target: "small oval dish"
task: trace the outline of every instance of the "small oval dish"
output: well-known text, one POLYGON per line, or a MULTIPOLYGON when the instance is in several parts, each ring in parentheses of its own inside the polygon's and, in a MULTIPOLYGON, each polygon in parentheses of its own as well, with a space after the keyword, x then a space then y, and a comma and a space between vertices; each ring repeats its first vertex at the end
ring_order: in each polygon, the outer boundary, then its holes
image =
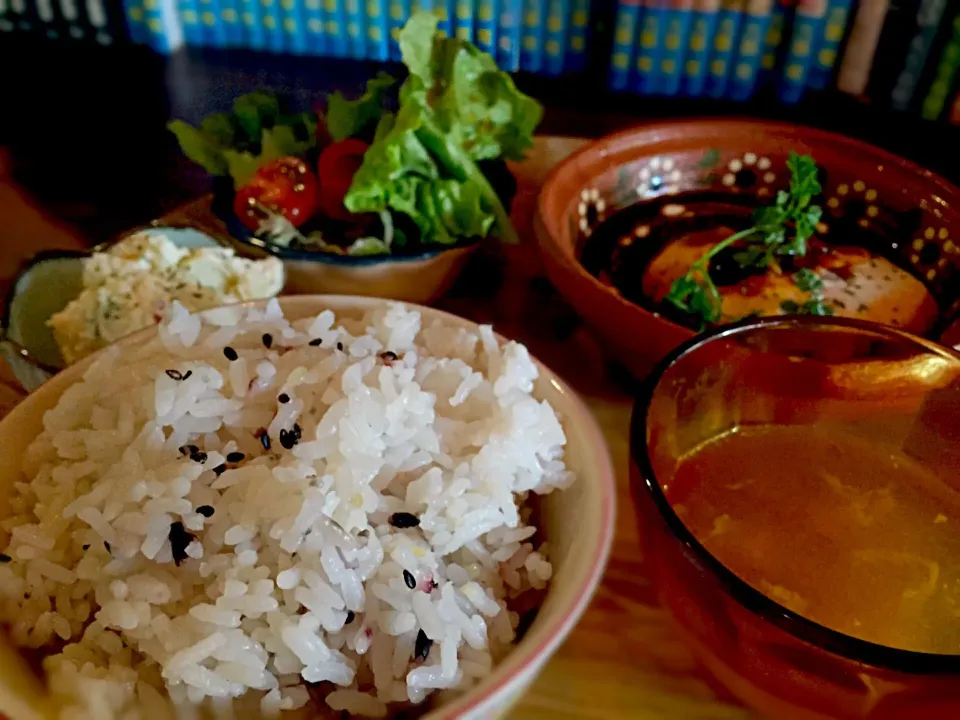
POLYGON ((164 236, 178 247, 192 249, 222 246, 215 239, 194 229, 154 226, 125 234, 116 240, 98 246, 89 252, 67 251, 49 251, 38 254, 27 263, 15 280, 6 299, 0 332, 0 352, 9 365, 16 378, 28 392, 33 391, 66 366, 48 320, 79 296, 83 288, 83 260, 119 241, 138 233, 164 236))

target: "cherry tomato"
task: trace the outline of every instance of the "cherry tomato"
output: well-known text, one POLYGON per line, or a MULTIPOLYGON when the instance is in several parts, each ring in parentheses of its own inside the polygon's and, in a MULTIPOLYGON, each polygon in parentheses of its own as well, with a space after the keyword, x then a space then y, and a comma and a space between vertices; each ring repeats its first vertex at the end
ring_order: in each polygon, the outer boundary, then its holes
POLYGON ((298 227, 307 221, 315 213, 317 201, 317 182, 315 176, 303 161, 294 157, 283 157, 269 162, 259 168, 250 181, 236 192, 233 211, 249 229, 256 230, 264 214, 264 210, 282 214, 289 222, 298 227))
POLYGON ((344 207, 343 200, 351 185, 353 178, 363 161, 363 156, 369 145, 355 138, 349 138, 327 146, 321 153, 318 162, 319 204, 324 213, 331 217, 344 220, 350 219, 353 215, 344 207))

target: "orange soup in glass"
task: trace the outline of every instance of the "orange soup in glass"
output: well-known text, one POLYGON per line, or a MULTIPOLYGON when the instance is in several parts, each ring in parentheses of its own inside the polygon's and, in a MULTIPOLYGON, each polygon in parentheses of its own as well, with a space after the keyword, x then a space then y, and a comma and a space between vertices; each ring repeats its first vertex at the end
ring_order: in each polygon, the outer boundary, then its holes
POLYGON ((663 601, 707 669, 742 701, 778 719, 960 717, 960 355, 894 329, 850 320, 806 317, 758 319, 702 335, 675 351, 647 381, 635 407, 631 435, 633 484, 646 559, 663 601))

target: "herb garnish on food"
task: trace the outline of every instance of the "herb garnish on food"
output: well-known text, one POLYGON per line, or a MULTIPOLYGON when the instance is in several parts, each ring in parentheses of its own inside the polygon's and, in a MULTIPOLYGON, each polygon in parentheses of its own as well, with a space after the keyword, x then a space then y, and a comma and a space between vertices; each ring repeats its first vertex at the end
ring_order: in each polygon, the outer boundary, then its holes
MULTIPOLYGON (((819 206, 811 203, 822 190, 817 175, 817 167, 812 157, 791 152, 787 161, 790 178, 789 190, 779 192, 774 205, 761 208, 752 213, 752 226, 728 237, 711 248, 693 264, 686 274, 674 281, 665 299, 680 310, 699 317, 703 325, 717 322, 722 317, 722 298, 709 273, 711 259, 727 248, 735 246, 740 250, 733 257, 740 267, 779 271, 782 258, 806 255, 807 241, 813 234, 823 212, 819 206)), ((812 270, 801 270, 792 277, 801 290, 811 293, 811 299, 790 312, 825 315, 833 313, 824 303, 822 292, 823 282, 812 270)))
POLYGON ((798 303, 788 300, 781 303, 781 309, 789 313, 800 314, 819 315, 824 316, 833 314, 833 308, 826 304, 823 294, 823 280, 814 270, 803 268, 792 275, 793 281, 801 291, 810 293, 810 297, 803 303, 798 303))

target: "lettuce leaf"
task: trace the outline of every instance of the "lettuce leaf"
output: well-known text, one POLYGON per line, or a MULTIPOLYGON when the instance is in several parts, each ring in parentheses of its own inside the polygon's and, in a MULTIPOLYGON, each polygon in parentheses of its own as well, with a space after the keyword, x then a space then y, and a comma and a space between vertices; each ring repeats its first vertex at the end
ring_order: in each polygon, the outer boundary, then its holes
POLYGON ((223 154, 224 145, 218 137, 203 130, 195 128, 180 120, 174 120, 168 124, 168 129, 176 136, 181 149, 185 156, 193 162, 199 165, 213 175, 228 175, 228 166, 223 154))
POLYGON ((387 93, 397 81, 387 73, 381 72, 376 76, 368 81, 365 92, 359 97, 353 100, 348 100, 339 92, 333 93, 328 100, 326 119, 326 127, 332 139, 337 142, 347 138, 357 136, 366 128, 377 122, 383 113, 383 103, 387 93))
POLYGON ((347 255, 358 257, 361 256, 382 255, 390 253, 390 248, 381 239, 373 237, 365 237, 355 240, 347 249, 347 255))
POLYGON ((176 137, 184 154, 214 176, 232 176, 236 189, 246 184, 259 167, 271 160, 290 155, 299 156, 308 151, 316 142, 316 116, 312 113, 283 115, 277 98, 270 93, 259 91, 236 98, 232 113, 217 113, 204 118, 199 129, 179 120, 174 120, 167 126, 176 137))
POLYGON ((224 146, 228 146, 232 145, 237 134, 237 126, 232 116, 228 113, 216 113, 205 118, 201 123, 200 130, 218 143, 224 146))
POLYGON ((259 139, 264 128, 272 128, 280 114, 279 102, 274 94, 263 91, 257 91, 236 98, 233 104, 233 115, 237 123, 250 139, 259 139))
POLYGON ((414 14, 400 33, 400 48, 409 76, 400 90, 400 108, 395 118, 385 115, 345 198, 345 206, 353 212, 377 212, 388 209, 408 216, 421 230, 421 243, 451 244, 463 239, 485 237, 493 230, 505 242, 518 242, 517 235, 498 196, 476 162, 498 158, 521 159, 533 142, 533 133, 543 114, 538 102, 518 91, 509 75, 499 70, 492 58, 468 42, 439 35, 437 17, 427 13, 414 14))
POLYGON ((435 158, 422 143, 419 136, 425 116, 423 104, 412 99, 404 104, 396 117, 384 116, 378 127, 378 139, 368 150, 345 199, 345 206, 354 213, 379 212, 386 209, 406 215, 419 227, 422 241, 441 244, 453 244, 464 238, 485 237, 496 218, 486 201, 484 185, 462 179, 443 178, 435 158))
POLYGON ((431 14, 422 13, 413 16, 401 32, 400 47, 413 80, 408 91, 412 91, 418 84, 428 92, 429 101, 441 126, 447 130, 458 128, 464 145, 474 160, 503 158, 521 161, 533 142, 533 133, 542 118, 542 108, 538 102, 518 90, 508 74, 500 70, 492 57, 467 41, 439 36, 436 32, 438 19, 431 14))
POLYGON ((230 149, 223 149, 222 154, 227 164, 229 174, 234 180, 235 188, 239 188, 248 183, 258 168, 272 160, 288 156, 298 156, 309 150, 310 144, 297 139, 292 127, 279 125, 269 129, 263 129, 261 133, 260 152, 256 154, 249 152, 240 152, 230 149))

